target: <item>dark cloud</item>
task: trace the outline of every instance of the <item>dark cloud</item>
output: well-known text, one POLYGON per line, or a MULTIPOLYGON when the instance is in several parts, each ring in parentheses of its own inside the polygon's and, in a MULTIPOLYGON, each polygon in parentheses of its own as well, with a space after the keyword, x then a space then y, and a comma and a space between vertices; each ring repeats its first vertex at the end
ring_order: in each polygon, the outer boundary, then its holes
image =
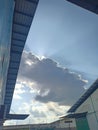
POLYGON ((70 72, 68 69, 60 67, 56 62, 51 59, 48 58, 42 59, 41 60, 37 57, 31 54, 32 53, 23 52, 23 54, 19 71, 18 79, 19 81, 23 81, 36 82, 37 86, 36 85, 36 89, 40 90, 40 91, 39 95, 36 96, 36 100, 43 102, 47 102, 51 101, 60 103, 61 104, 72 105, 81 95, 84 91, 84 89, 83 87, 86 83, 75 73, 70 72))

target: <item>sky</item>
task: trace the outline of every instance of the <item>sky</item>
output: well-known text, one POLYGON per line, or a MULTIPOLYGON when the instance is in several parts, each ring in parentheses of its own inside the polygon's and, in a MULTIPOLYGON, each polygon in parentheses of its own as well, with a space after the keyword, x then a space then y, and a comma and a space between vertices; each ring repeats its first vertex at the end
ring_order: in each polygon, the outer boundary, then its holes
POLYGON ((97 70, 98 62, 97 58, 98 46, 98 36, 97 38, 98 30, 98 16, 95 14, 82 8, 75 5, 64 0, 40 0, 36 12, 34 19, 32 23, 23 53, 18 75, 18 76, 11 108, 11 113, 25 113, 31 115, 24 121, 7 121, 6 124, 10 124, 39 123, 48 123, 57 120, 61 116, 65 115, 67 111, 79 98, 90 86, 98 77, 98 68, 97 70))

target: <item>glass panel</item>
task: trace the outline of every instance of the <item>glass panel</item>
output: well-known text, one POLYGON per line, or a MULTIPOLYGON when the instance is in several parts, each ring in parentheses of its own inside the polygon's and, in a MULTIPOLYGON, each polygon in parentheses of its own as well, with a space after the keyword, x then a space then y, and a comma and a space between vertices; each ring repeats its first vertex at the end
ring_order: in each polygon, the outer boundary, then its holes
POLYGON ((10 53, 11 35, 12 23, 13 9, 14 1, 12 0, 0 0, 0 104, 3 104, 4 97, 5 87, 7 72, 8 67, 9 63, 10 53))

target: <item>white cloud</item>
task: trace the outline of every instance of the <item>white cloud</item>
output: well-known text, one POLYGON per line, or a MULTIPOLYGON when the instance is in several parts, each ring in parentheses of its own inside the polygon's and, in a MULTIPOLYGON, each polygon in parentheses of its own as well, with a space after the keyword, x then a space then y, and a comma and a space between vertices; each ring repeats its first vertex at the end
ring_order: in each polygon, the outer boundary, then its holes
POLYGON ((27 118, 29 119, 26 119, 25 123, 27 123, 30 121, 28 120, 35 119, 33 122, 34 123, 38 123, 40 119, 41 124, 44 120, 44 122, 51 122, 57 119, 59 119, 60 116, 64 115, 69 108, 70 106, 59 105, 59 104, 54 102, 42 103, 38 101, 34 100, 31 100, 27 102, 22 102, 21 104, 17 109, 17 113, 31 114, 29 115, 31 116, 27 118))
POLYGON ((27 123, 33 121, 33 123, 44 122, 51 122, 58 119, 61 115, 62 117, 70 107, 78 98, 84 91, 84 90, 83 86, 86 84, 85 79, 83 79, 81 75, 77 74, 74 72, 72 72, 67 68, 62 67, 52 60, 48 58, 41 58, 41 59, 31 54, 32 53, 23 52, 23 55, 20 67, 16 86, 14 94, 14 98, 12 104, 12 108, 17 114, 19 113, 30 114, 30 117, 25 120, 26 121, 21 122, 22 124, 27 123), (28 64, 27 60, 28 62, 29 60, 30 64, 28 64), (18 99, 17 101, 16 103, 16 99, 18 99))
POLYGON ((23 84, 17 83, 16 83, 15 87, 14 94, 13 98, 16 99, 22 99, 22 98, 21 94, 25 93, 25 90, 22 88, 24 88, 23 84))
POLYGON ((27 66, 28 65, 30 66, 34 63, 28 60, 26 62, 27 66))
POLYGON ((16 94, 14 94, 13 98, 18 100, 22 99, 22 97, 16 94))

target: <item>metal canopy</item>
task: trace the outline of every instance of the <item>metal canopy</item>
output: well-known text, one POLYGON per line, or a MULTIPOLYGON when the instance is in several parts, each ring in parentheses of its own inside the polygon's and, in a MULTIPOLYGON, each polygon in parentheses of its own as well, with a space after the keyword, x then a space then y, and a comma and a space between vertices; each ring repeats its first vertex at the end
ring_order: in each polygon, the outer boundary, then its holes
POLYGON ((21 114, 23 115, 19 114, 18 115, 16 114, 7 114, 6 117, 6 119, 10 120, 13 119, 18 120, 22 119, 21 120, 25 119, 30 115, 23 114, 25 115, 21 114))
POLYGON ((74 119, 86 117, 87 113, 88 112, 83 112, 85 113, 79 113, 69 114, 64 117, 61 118, 76 118, 74 119))
POLYGON ((81 96, 79 100, 67 111, 69 112, 75 112, 78 107, 92 94, 97 88, 98 90, 98 78, 89 89, 85 92, 83 96, 81 96))
MULTIPOLYGON (((15 116, 13 115, 8 115, 10 111, 11 104, 14 91, 16 81, 19 67, 22 53, 27 37, 32 21, 33 18, 37 7, 38 3, 39 0, 15 0, 15 5, 13 18, 12 33, 11 43, 10 56, 9 66, 8 70, 6 86, 4 102, 4 104, 6 107, 6 115, 8 119, 8 117, 13 118, 11 117, 15 118, 16 114, 15 116)), ((27 117, 27 115, 22 117, 23 116, 22 115, 18 116, 16 116, 20 118, 20 117, 24 118, 23 117, 27 117)))
POLYGON ((98 0, 66 0, 73 3, 79 6, 91 11, 97 14, 98 14, 98 0))

